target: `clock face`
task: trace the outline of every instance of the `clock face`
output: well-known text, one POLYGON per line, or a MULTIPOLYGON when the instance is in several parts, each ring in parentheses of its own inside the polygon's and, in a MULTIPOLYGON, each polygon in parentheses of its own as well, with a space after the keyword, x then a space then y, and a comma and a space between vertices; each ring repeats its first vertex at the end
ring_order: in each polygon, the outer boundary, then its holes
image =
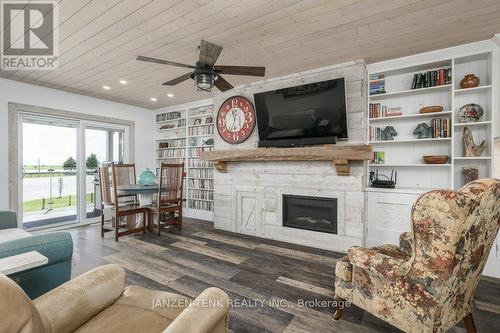
POLYGON ((250 101, 243 97, 239 96, 234 96, 225 101, 220 108, 217 117, 217 127, 220 135, 226 142, 235 144, 244 142, 251 134, 255 126, 256 121, 255 116, 255 111, 250 101))

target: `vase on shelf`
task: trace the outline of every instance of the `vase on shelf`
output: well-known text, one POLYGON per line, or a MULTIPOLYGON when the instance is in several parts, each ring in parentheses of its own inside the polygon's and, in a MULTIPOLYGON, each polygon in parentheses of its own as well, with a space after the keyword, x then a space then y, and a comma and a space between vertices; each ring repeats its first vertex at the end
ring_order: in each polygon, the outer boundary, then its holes
POLYGON ((480 81, 479 77, 478 77, 473 74, 466 74, 464 78, 460 81, 460 86, 462 89, 471 88, 477 87, 479 85, 480 81))
POLYGON ((465 185, 479 178, 479 167, 471 166, 467 167, 463 167, 462 169, 463 181, 463 185, 465 185))

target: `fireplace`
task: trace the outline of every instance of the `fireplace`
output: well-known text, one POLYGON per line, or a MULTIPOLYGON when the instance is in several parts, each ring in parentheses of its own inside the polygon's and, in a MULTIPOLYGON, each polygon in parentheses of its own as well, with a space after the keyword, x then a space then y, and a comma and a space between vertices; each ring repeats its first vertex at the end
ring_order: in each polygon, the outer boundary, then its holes
POLYGON ((337 198, 329 198, 308 196, 288 195, 283 195, 283 226, 288 227, 308 230, 328 233, 337 234, 337 198))

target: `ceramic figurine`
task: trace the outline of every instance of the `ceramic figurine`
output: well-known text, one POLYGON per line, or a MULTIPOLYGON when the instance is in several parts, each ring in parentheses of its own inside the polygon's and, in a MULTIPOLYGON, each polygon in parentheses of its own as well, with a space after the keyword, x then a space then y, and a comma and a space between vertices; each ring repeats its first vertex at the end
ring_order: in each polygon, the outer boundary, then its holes
POLYGON ((423 139, 430 138, 431 136, 431 128, 425 123, 420 123, 415 129, 413 132, 413 134, 418 135, 417 139, 423 139))
POLYGON ((480 81, 480 79, 476 76, 473 74, 466 74, 464 78, 460 81, 460 87, 464 89, 469 88, 477 87, 479 85, 480 81))
POLYGON ((394 140, 394 137, 398 135, 398 132, 391 126, 386 126, 384 130, 382 132, 382 140, 394 140))

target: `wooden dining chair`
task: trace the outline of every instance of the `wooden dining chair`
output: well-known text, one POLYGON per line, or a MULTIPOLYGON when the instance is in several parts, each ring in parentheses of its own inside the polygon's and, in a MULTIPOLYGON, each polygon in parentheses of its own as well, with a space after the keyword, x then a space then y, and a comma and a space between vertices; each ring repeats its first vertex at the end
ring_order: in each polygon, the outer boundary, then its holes
POLYGON ((99 182, 101 201, 101 237, 104 237, 106 216, 112 216, 114 222, 114 206, 112 192, 111 167, 111 162, 106 162, 101 164, 101 165, 98 169, 99 182))
POLYGON ((181 230, 183 219, 183 192, 184 170, 184 164, 174 164, 162 163, 160 169, 157 199, 155 207, 153 207, 154 219, 152 219, 153 225, 156 224, 158 235, 160 235, 161 227, 167 225, 176 225, 179 231, 181 230))
POLYGON ((101 185, 102 207, 104 208, 101 217, 101 235, 104 236, 104 215, 107 210, 111 210, 112 214, 113 225, 115 232, 115 242, 121 236, 138 232, 146 233, 146 228, 148 212, 148 208, 140 206, 136 195, 119 195, 119 187, 134 184, 136 184, 135 164, 120 164, 112 162, 110 165, 104 165, 99 168, 99 172, 101 185), (142 226, 137 225, 136 220, 138 214, 142 214, 142 226))

